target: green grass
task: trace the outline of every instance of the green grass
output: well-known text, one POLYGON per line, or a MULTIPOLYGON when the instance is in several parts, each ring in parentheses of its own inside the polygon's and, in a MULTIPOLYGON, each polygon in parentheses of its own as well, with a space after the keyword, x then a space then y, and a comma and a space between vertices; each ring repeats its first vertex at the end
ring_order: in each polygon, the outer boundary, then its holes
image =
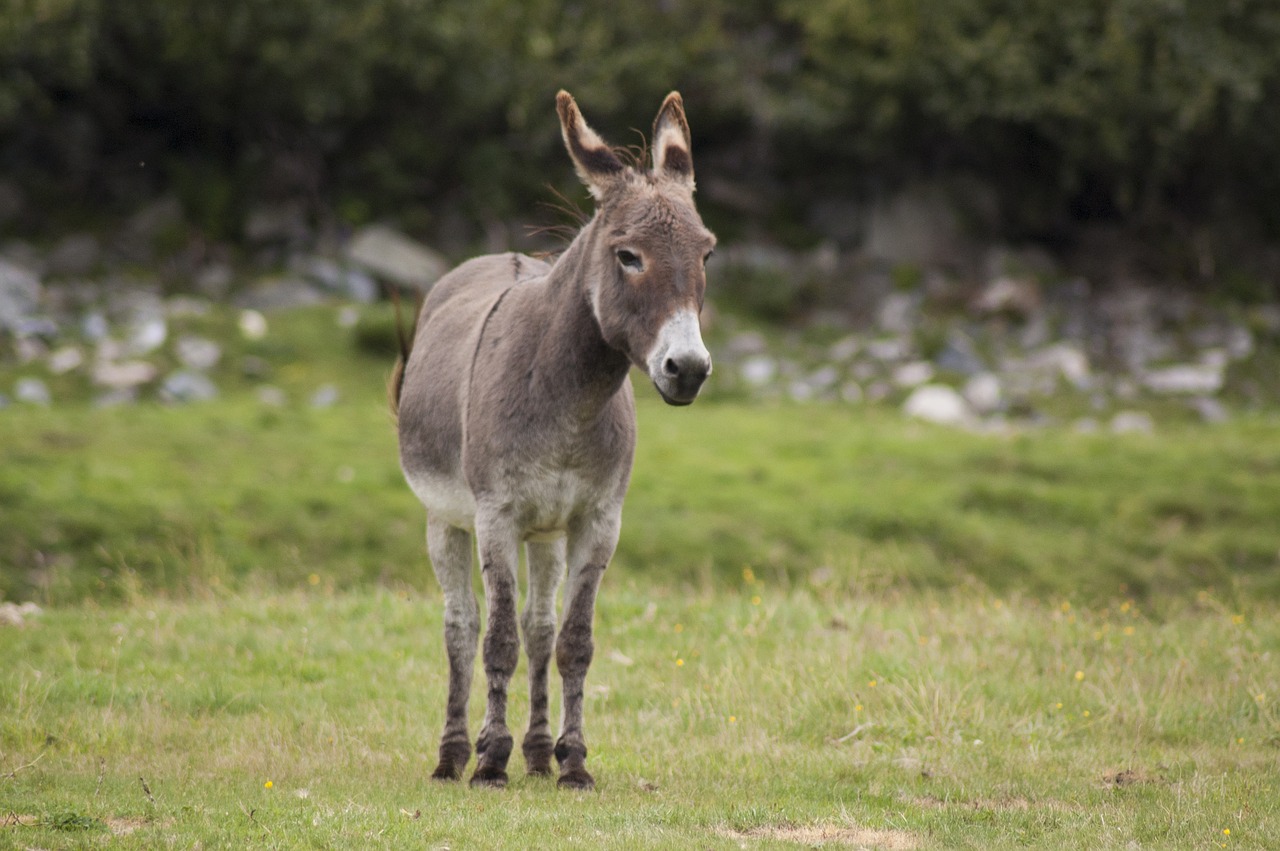
MULTIPOLYGON (((1049 428, 1009 437, 975 435, 909 423, 893 411, 875 407, 777 404, 761 406, 711 399, 685 410, 667 409, 639 379, 641 437, 615 570, 640 585, 654 582, 708 592, 734 579, 745 565, 785 587, 890 585, 943 588, 969 583, 1052 598, 1104 601, 1121 595, 1144 599, 1208 589, 1219 596, 1280 598, 1280 429, 1273 414, 1252 414, 1213 428, 1173 422, 1153 436, 1080 435, 1049 428)), ((216 403, 173 409, 153 404, 98 410, 78 401, 45 410, 13 407, 0 412, 0 566, 0 595, 49 603, 126 600, 136 593, 179 593, 212 586, 259 590, 296 587, 314 574, 340 590, 377 582, 420 590, 433 586, 423 555, 421 511, 399 475, 393 429, 381 389, 390 366, 353 343, 361 334, 337 329, 332 308, 272 316, 272 332, 264 342, 237 341, 225 315, 198 321, 194 331, 230 338, 220 377, 227 397, 216 403), (258 403, 240 366, 248 356, 270 364, 269 379, 293 401, 280 409, 258 403), (341 400, 332 408, 313 410, 307 400, 321 382, 338 386, 341 400)), ((75 377, 63 377, 62 393, 78 399, 75 377)))
MULTIPOLYGON (((766 405, 711 399, 685 410, 666 409, 639 380, 641 442, 620 548, 600 596, 596 661, 588 681, 587 728, 598 792, 579 796, 524 777, 517 752, 511 788, 499 793, 429 783, 447 684, 439 596, 424 555, 422 512, 401 479, 381 386, 389 365, 363 351, 374 336, 336 330, 332 308, 274 316, 268 341, 235 341, 232 318, 217 314, 189 328, 228 341, 218 403, 91 409, 82 377, 58 378, 56 407, 0 410, 0 597, 37 600, 47 612, 0 633, 0 847, 603 847, 1168 848, 1264 848, 1280 833, 1280 430, 1273 415, 1258 412, 1214 428, 1165 423, 1151 436, 1080 435, 1053 428, 998 438, 927 427, 874 407, 766 405), (258 403, 243 365, 252 356, 292 401, 280 409, 258 403), (339 387, 339 404, 317 411, 306 402, 320 382, 339 387)), ((514 729, 527 721, 522 666, 510 711, 514 729)), ((477 729, 484 687, 478 676, 471 712, 477 729)), ((29 369, 0 364, 4 385, 29 369)))
MULTIPOLYGON (((436 594, 313 591, 183 602, 149 600, 125 609, 69 608, 48 612, 25 630, 0 630, 0 652, 9 660, 0 677, 0 798, 12 824, 0 830, 0 845, 55 847, 116 834, 112 847, 267 845, 278 847, 607 847, 783 847, 809 830, 888 847, 1216 847, 1230 829, 1230 848, 1263 847, 1280 832, 1280 714, 1276 709, 1280 619, 1271 603, 1238 612, 1207 596, 1156 622, 1128 602, 1086 611, 972 592, 845 594, 789 593, 756 579, 710 597, 606 585, 598 615, 597 659, 588 682, 587 719, 596 794, 559 793, 548 780, 526 778, 517 752, 511 788, 497 793, 429 782, 442 716, 446 674, 436 594)), ((510 715, 517 726, 528 717, 521 669, 510 715)), ((477 681, 471 714, 477 725, 484 688, 477 681)))

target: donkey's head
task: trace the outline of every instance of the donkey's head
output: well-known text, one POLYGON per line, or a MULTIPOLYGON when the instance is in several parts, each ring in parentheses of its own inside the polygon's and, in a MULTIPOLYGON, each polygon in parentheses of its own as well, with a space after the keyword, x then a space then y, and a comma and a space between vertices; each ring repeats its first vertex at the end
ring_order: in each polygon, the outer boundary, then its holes
POLYGON ((563 137, 578 173, 597 201, 597 212, 588 249, 587 285, 595 316, 606 342, 647 373, 664 400, 671 405, 687 405, 694 400, 712 367, 710 355, 702 341, 698 316, 703 304, 706 283, 704 265, 715 243, 715 236, 703 225, 693 202, 694 180, 689 130, 679 93, 666 96, 652 129, 652 168, 642 169, 626 163, 585 122, 573 98, 563 90, 556 97, 563 137))

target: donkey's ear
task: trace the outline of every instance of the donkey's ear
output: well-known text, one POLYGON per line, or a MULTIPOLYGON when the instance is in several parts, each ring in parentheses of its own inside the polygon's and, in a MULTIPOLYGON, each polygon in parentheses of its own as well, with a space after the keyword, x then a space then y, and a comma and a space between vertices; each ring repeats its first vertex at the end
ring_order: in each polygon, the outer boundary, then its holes
POLYGON ((624 165, 613 151, 596 132, 587 125, 574 99, 567 91, 560 90, 556 99, 563 139, 580 178, 597 200, 601 200, 606 190, 624 173, 624 165))
POLYGON ((694 182, 693 163, 691 153, 691 137, 680 94, 673 91, 665 99, 655 120, 653 132, 653 167, 655 174, 665 175, 688 184, 692 188, 694 182))

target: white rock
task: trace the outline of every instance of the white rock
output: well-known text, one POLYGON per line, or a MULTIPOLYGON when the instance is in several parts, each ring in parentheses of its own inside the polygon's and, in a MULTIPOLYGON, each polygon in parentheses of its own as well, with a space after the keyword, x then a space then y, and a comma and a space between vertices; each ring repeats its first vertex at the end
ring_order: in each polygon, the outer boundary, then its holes
POLYGON ((77 346, 64 346, 51 353, 48 359, 48 364, 50 371, 57 375, 61 375, 76 369, 82 365, 84 361, 83 351, 77 346))
POLYGON ((1150 415, 1145 412, 1137 411, 1120 411, 1113 416, 1109 425, 1111 432, 1118 434, 1150 434, 1154 432, 1154 421, 1150 415))
POLYGON ((960 393, 948 386, 939 384, 926 384, 915 389, 904 403, 903 410, 909 416, 935 423, 947 425, 968 425, 974 420, 973 413, 960 393))
POLYGON ((261 340, 266 336, 268 329, 268 324, 264 315, 258 310, 241 310, 238 321, 238 327, 244 337, 249 340, 261 340))
POLYGON ((388 227, 376 225, 364 228, 355 234, 347 250, 349 260, 365 268, 370 272, 403 286, 427 290, 448 268, 448 262, 435 251, 388 227))
POLYGON ((221 346, 215 342, 205 338, 193 336, 184 336, 177 341, 176 350, 178 358, 184 366, 193 369, 203 371, 213 368, 221 358, 222 352, 221 346))
POLYGON ((776 360, 764 355, 758 355, 749 358, 743 362, 740 368, 742 379, 748 384, 754 387, 761 387, 771 383, 777 374, 778 368, 776 360))
POLYGON ((895 333, 903 334, 910 333, 916 324, 916 300, 910 295, 903 293, 889 293, 882 301, 877 311, 877 325, 884 330, 895 333))
POLYGON ((19 379, 14 386, 14 396, 17 401, 46 407, 51 404, 52 398, 47 385, 39 378, 25 377, 19 379))
POLYGON ((1003 388, 1000 380, 995 374, 988 372, 983 372, 972 376, 966 382, 962 390, 963 397, 976 412, 985 415, 996 411, 1001 405, 1003 401, 1003 388))
POLYGON ((181 403, 206 401, 216 398, 218 394, 217 388, 209 378, 201 373, 188 370, 180 370, 167 375, 160 389, 160 397, 166 401, 181 403))
POLYGON ((914 361, 897 366, 893 371, 892 378, 895 385, 902 388, 914 388, 929 381, 935 376, 935 370, 932 364, 926 361, 914 361))
POLYGON ((97 385, 114 389, 133 388, 153 381, 159 372, 151 362, 139 360, 122 362, 100 361, 94 365, 93 380, 97 385))
POLYGON ((1153 392, 1161 394, 1184 394, 1205 395, 1217 393, 1223 385, 1223 369, 1211 365, 1189 364, 1182 364, 1147 372, 1141 379, 1144 386, 1153 392))
POLYGON ((318 388, 313 395, 311 399, 311 406, 314 408, 328 408, 336 404, 339 398, 339 392, 337 387, 332 384, 325 384, 318 388))

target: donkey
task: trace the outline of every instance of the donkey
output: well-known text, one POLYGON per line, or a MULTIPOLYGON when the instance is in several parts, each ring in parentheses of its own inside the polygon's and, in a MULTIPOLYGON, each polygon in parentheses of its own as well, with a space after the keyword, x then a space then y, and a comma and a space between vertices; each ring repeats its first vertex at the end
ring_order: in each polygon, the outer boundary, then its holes
POLYGON ((651 169, 627 160, 587 125, 570 93, 559 91, 556 101, 564 144, 582 181, 596 201, 596 212, 553 264, 516 253, 475 257, 441 278, 426 297, 391 383, 392 408, 397 412, 401 463, 407 482, 427 511, 427 550, 445 598, 444 631, 450 670, 446 717, 434 779, 459 780, 471 756, 466 712, 480 630, 472 579, 472 535, 479 558, 488 617, 482 655, 489 692, 471 785, 503 787, 513 739, 506 722, 507 687, 517 664, 522 632, 530 676, 530 720, 522 748, 529 775, 550 775, 552 754, 558 762, 560 788, 592 789, 583 726, 583 688, 593 653, 593 615, 599 584, 617 544, 636 440, 635 410, 629 368, 643 369, 668 405, 692 404, 713 367, 698 326, 706 285, 704 265, 716 241, 695 210, 690 133, 679 93, 667 95, 653 124, 651 169), (563 718, 554 745, 548 715, 548 675, 553 650, 563 686, 563 718), (517 631, 517 567, 521 543, 525 546, 529 584, 517 631), (562 622, 557 635, 556 596, 566 575, 562 622))

